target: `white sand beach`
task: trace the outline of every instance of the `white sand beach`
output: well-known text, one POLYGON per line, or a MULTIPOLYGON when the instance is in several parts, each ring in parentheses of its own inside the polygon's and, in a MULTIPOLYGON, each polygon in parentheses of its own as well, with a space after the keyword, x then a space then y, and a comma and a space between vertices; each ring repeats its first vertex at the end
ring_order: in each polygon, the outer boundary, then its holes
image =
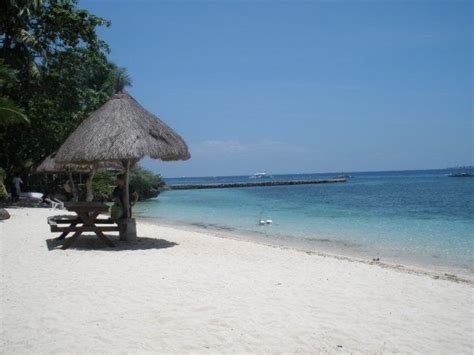
POLYGON ((371 264, 225 238, 140 222, 137 227, 141 241, 132 245, 120 244, 115 248, 107 248, 95 237, 80 238, 68 251, 53 249, 57 242, 49 241, 58 235, 50 233, 45 217, 59 212, 45 209, 20 208, 8 210, 12 218, 0 223, 1 268, 0 349, 1 354, 38 353, 118 353, 171 352, 238 352, 419 353, 472 354, 474 350, 474 291, 472 282, 460 282, 371 264))

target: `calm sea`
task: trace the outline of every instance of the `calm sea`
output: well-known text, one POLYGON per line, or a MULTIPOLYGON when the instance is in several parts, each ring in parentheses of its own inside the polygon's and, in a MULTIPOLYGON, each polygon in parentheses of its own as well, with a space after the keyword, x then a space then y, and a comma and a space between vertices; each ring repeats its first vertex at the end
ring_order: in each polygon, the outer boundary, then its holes
MULTIPOLYGON (((138 217, 211 229, 257 239, 273 244, 293 246, 351 256, 375 258, 391 262, 436 268, 454 272, 473 273, 474 219, 474 178, 448 178, 446 170, 351 173, 347 183, 309 185, 199 190, 171 191, 162 193, 157 199, 144 202, 136 206, 135 212, 138 217), (261 220, 271 219, 274 223, 262 226, 257 223, 261 220)), ((248 176, 167 179, 168 184, 251 181, 248 176)), ((302 175, 277 175, 272 179, 309 179, 331 177, 332 174, 306 174, 302 175)))

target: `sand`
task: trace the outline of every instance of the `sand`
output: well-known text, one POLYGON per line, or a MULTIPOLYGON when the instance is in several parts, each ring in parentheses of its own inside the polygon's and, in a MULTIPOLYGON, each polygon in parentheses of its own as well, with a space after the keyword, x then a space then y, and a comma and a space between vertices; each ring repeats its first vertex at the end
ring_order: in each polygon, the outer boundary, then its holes
POLYGON ((474 333, 474 295, 472 282, 462 282, 436 278, 426 274, 403 271, 377 265, 213 236, 208 234, 140 222, 137 227, 141 241, 133 245, 119 244, 117 248, 106 248, 94 237, 80 238, 72 248, 65 251, 56 249, 45 217, 59 212, 46 209, 20 208, 9 209, 12 219, 0 222, 1 281, 0 326, 0 354, 30 353, 117 353, 174 352, 272 352, 387 353, 392 352, 415 353, 473 353, 474 333))

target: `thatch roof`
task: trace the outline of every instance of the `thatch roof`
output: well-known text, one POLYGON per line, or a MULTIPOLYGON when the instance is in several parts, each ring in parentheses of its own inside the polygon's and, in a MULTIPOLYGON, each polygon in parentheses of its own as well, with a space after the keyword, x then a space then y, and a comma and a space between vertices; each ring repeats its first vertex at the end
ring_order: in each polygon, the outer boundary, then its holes
POLYGON ((190 156, 187 145, 181 137, 157 117, 143 108, 135 99, 125 92, 120 92, 110 99, 79 126, 68 138, 61 147, 55 158, 59 162, 89 163, 103 161, 137 161, 147 155, 153 158, 167 161, 176 160, 188 160, 190 156))
POLYGON ((35 170, 35 172, 40 173, 60 173, 68 171, 82 173, 89 173, 93 170, 107 170, 105 169, 119 170, 123 169, 122 165, 116 162, 100 162, 93 164, 82 164, 72 163, 62 164, 58 162, 55 158, 57 153, 55 152, 47 157, 35 170))

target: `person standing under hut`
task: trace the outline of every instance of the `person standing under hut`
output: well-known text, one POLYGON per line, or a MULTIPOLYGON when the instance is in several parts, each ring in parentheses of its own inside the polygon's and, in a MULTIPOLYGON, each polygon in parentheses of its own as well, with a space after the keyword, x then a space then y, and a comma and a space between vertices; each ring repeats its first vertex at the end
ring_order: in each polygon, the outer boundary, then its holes
POLYGON ((67 201, 71 201, 73 198, 72 188, 71 183, 69 179, 68 179, 64 182, 63 187, 63 189, 66 200, 67 201))
MULTIPOLYGON (((124 174, 118 174, 116 180, 116 186, 113 190, 112 195, 114 199, 114 202, 122 207, 122 212, 120 218, 126 218, 125 203, 124 204, 125 186, 125 178, 124 174)), ((129 215, 131 218, 131 207, 139 200, 139 195, 131 185, 129 185, 129 215)))

